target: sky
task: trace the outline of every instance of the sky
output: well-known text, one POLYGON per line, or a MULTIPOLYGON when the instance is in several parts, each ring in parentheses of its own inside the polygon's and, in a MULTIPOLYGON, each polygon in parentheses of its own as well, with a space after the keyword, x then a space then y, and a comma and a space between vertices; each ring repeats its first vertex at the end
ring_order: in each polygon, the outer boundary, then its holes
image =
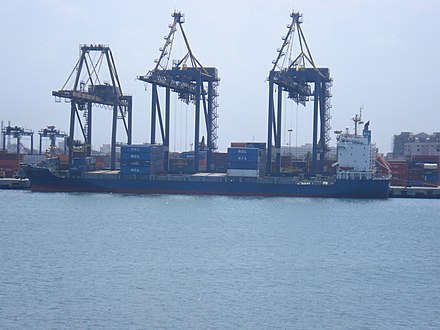
MULTIPOLYGON (((151 87, 136 79, 153 68, 173 19, 170 14, 176 10, 185 13, 184 29, 194 54, 204 66, 217 68, 220 76, 218 119, 219 151, 225 151, 231 141, 267 141, 268 75, 291 19, 289 14, 294 10, 304 14, 302 28, 317 67, 328 67, 333 78, 331 120, 332 131, 352 127, 351 119, 363 106, 363 120, 370 120, 373 138, 382 153, 391 152, 393 135, 404 131, 433 133, 440 131, 440 115, 437 80, 440 75, 440 2, 436 0, 307 0, 285 1, 238 0, 210 1, 184 0, 141 1, 131 0, 115 2, 106 1, 62 0, 0 1, 1 12, 0 29, 1 97, 0 120, 36 131, 51 125, 67 132, 69 127, 70 104, 54 102, 52 91, 61 89, 79 58, 80 44, 106 44, 112 49, 123 91, 133 96, 133 143, 149 142, 150 128, 151 87)), ((301 145, 312 141, 312 104, 304 107, 286 100, 282 132, 282 145, 288 142, 288 130, 292 128, 291 145, 301 145)), ((171 149, 178 151, 190 149, 193 138, 194 107, 181 102, 172 96, 171 149)), ((111 141, 111 111, 95 107, 92 143, 96 147, 111 141)), ((184 43, 176 36, 173 59, 184 55, 184 43)), ((125 141, 121 129, 118 134, 118 141, 125 141)), ((332 132, 331 147, 337 143, 332 132)))

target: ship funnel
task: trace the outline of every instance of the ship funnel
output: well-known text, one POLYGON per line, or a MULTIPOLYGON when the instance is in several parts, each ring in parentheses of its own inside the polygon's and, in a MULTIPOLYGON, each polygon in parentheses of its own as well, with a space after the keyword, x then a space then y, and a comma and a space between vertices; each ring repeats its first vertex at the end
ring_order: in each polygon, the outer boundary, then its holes
POLYGON ((364 126, 363 132, 363 136, 368 138, 368 142, 370 145, 371 141, 371 130, 369 130, 369 126, 370 122, 369 120, 364 126))

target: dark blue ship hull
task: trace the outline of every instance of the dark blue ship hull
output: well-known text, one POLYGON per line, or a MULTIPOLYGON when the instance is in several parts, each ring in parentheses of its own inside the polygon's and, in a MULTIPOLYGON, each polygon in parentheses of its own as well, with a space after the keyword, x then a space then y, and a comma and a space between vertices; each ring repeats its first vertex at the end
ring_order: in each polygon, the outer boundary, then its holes
POLYGON ((138 176, 134 175, 122 176, 118 174, 110 175, 96 175, 89 177, 82 175, 75 177, 62 177, 45 168, 26 166, 25 171, 31 182, 31 190, 36 191, 79 192, 102 192, 148 194, 183 194, 206 195, 265 196, 310 197, 355 198, 387 198, 389 193, 389 180, 365 180, 299 181, 290 178, 253 178, 221 176, 217 177, 183 175, 169 176, 138 176))

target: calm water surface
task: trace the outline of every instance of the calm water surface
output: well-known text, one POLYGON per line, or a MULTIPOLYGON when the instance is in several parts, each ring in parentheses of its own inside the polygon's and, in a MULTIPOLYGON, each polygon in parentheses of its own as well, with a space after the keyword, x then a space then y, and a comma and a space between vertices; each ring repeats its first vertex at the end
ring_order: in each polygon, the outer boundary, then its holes
POLYGON ((389 199, 385 201, 294 198, 243 198, 176 196, 138 196, 110 194, 37 193, 25 191, 0 191, 0 329, 92 329, 232 329, 440 329, 440 200, 389 199))

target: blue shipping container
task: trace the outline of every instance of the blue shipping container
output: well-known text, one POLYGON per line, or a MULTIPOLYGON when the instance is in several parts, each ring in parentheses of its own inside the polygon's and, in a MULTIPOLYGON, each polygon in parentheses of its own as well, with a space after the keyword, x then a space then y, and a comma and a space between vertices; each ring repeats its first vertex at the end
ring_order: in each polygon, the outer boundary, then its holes
POLYGON ((251 162, 258 163, 260 159, 260 150, 253 148, 228 148, 228 161, 233 162, 251 162))
POLYGON ((439 177, 437 173, 435 174, 425 174, 424 179, 427 182, 434 183, 438 183, 439 181, 439 177))
MULTIPOLYGON (((194 152, 182 152, 179 156, 179 158, 189 158, 193 159, 194 157, 194 152)), ((199 151, 199 159, 205 159, 207 156, 207 152, 205 151, 199 151)))
POLYGON ((254 142, 250 143, 247 143, 246 146, 248 148, 257 148, 263 150, 267 149, 266 148, 266 143, 261 143, 254 142))
POLYGON ((86 162, 85 158, 73 158, 72 161, 72 165, 74 166, 78 166, 85 165, 86 163, 86 162))
POLYGON ((228 164, 228 168, 231 169, 246 169, 255 170, 259 169, 259 164, 255 162, 239 162, 229 161, 228 164))
POLYGON ((233 155, 237 154, 248 155, 257 155, 258 157, 260 150, 257 148, 228 148, 228 156, 229 154, 233 155))
POLYGON ((147 175, 154 174, 154 171, 152 172, 150 167, 148 166, 135 166, 125 165, 121 165, 120 173, 123 174, 138 174, 147 175))
POLYGON ((121 160, 121 165, 138 166, 151 166, 151 161, 147 161, 131 160, 123 160, 122 162, 121 160))
POLYGON ((228 161, 233 162, 242 162, 257 163, 259 162, 259 158, 255 156, 251 155, 252 156, 246 155, 228 155, 228 161))
POLYGON ((126 152, 122 153, 121 151, 121 161, 129 161, 134 160, 141 161, 158 160, 163 159, 163 155, 162 153, 158 154, 142 153, 137 153, 129 152, 131 153, 126 152))
POLYGON ((163 151, 163 146, 155 145, 124 145, 122 146, 121 147, 121 154, 126 153, 150 153, 148 154, 157 153, 162 153, 163 151))

